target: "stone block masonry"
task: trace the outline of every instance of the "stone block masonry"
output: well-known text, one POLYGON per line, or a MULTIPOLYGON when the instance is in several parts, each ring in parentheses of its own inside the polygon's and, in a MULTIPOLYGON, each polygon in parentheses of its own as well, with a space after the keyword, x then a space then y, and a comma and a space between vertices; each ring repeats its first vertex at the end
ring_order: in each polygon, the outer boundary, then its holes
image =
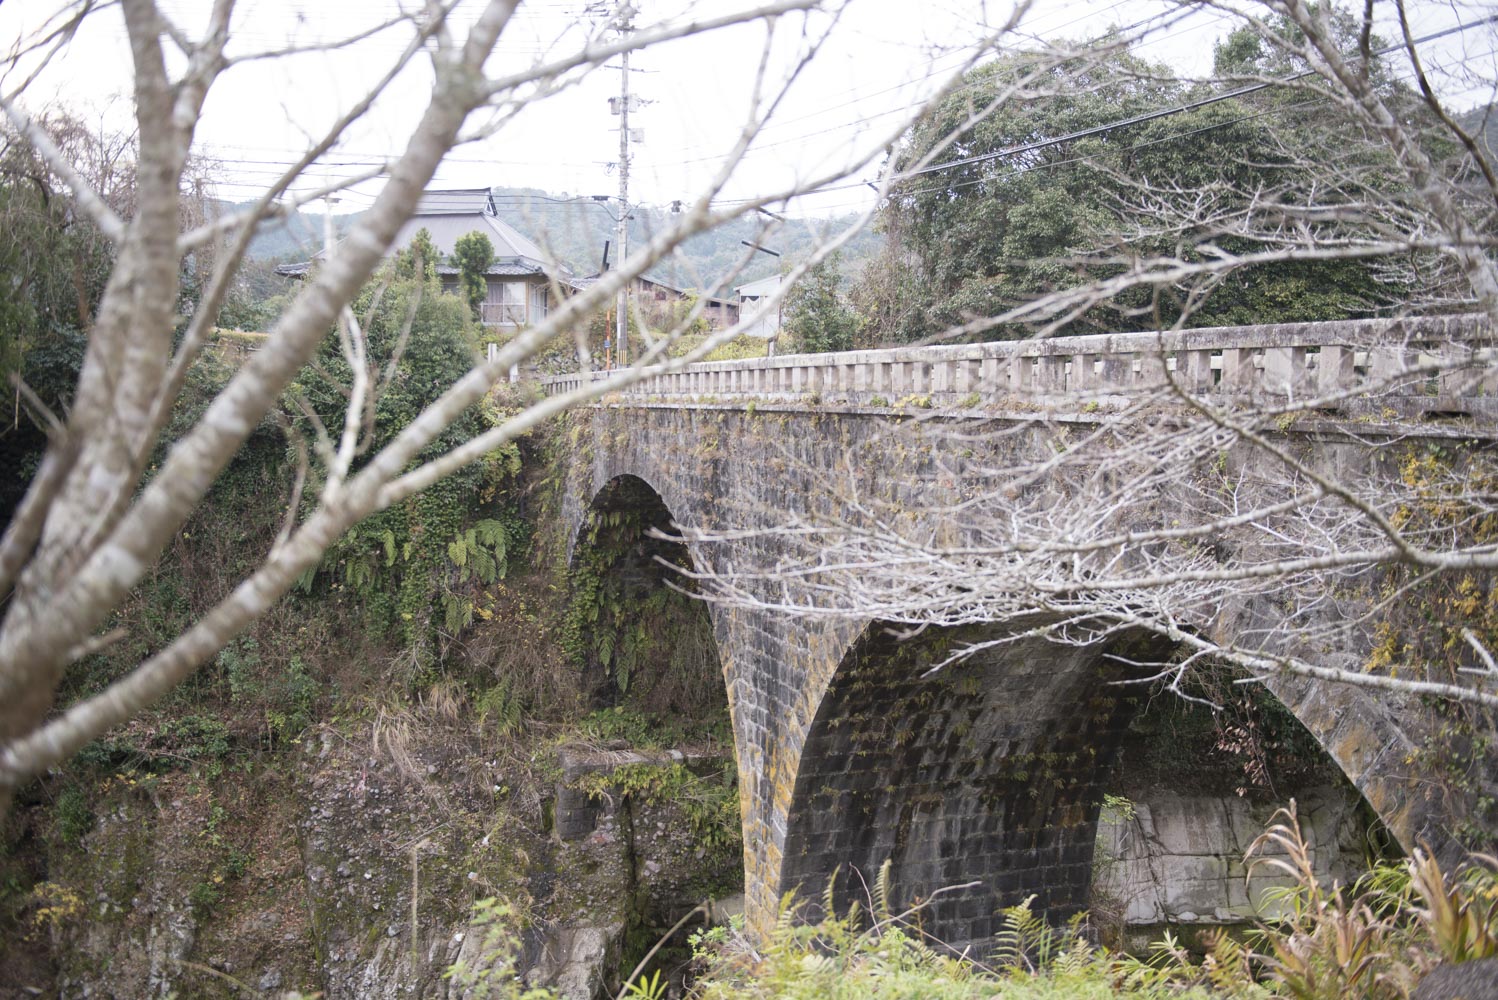
MULTIPOLYGON (((1324 396, 1328 409, 1350 415, 1376 413, 1395 405, 1402 412, 1498 418, 1498 351, 1479 316, 1451 316, 1214 328, 872 350, 685 364, 673 362, 643 369, 625 392, 630 396, 672 400, 750 396, 778 400, 811 399, 889 405, 904 399, 972 407, 1006 400, 1045 406, 1116 405, 1165 388, 1214 402, 1251 400, 1269 404, 1324 396)), ((549 394, 568 391, 605 375, 594 372, 549 377, 542 383, 549 394)))
MULTIPOLYGON (((781 592, 765 579, 761 605, 709 605, 734 727, 745 843, 746 914, 752 929, 769 929, 785 892, 798 887, 812 901, 840 867, 839 899, 862 898, 863 884, 890 858, 897 901, 936 897, 923 919, 949 943, 982 945, 995 932, 997 909, 1033 894, 1048 914, 1061 917, 1086 907, 1098 810, 1118 734, 1131 712, 1129 699, 1108 684, 1111 647, 1073 648, 1028 639, 998 646, 960 667, 922 678, 935 657, 963 636, 932 634, 916 643, 895 643, 881 622, 775 613, 781 592), (937 895, 937 889, 969 882, 980 886, 937 895)), ((843 499, 828 484, 849 476, 871 494, 932 510, 962 498, 964 459, 911 415, 869 403, 918 384, 967 407, 962 388, 984 393, 1002 370, 1005 400, 1017 383, 1040 387, 1044 416, 995 407, 925 422, 975 420, 1010 425, 1010 433, 994 435, 1009 462, 1049 455, 1058 427, 1084 430, 1102 417, 1087 401, 1118 397, 1105 373, 1124 369, 1136 388, 1160 370, 1198 379, 1208 392, 1226 392, 1252 378, 1259 393, 1375 376, 1386 346, 1405 364, 1435 357, 1439 337, 1466 329, 1459 320, 1440 326, 1319 324, 1309 329, 1265 328, 1256 344, 1242 332, 1190 331, 1155 339, 1171 350, 1155 368, 1131 339, 1109 341, 1133 348, 1124 366, 1103 364, 1110 344, 982 345, 724 364, 660 372, 614 403, 573 413, 562 510, 575 535, 595 497, 623 477, 636 479, 664 504, 676 524, 705 529, 747 529, 742 541, 690 549, 698 569, 776 565, 777 539, 762 530, 797 517, 837 516, 843 499)), ((1421 737, 1413 707, 1351 687, 1272 678, 1267 686, 1307 727, 1403 845, 1444 844, 1456 804, 1436 795, 1412 762, 1421 737)), ((1474 368, 1414 377, 1418 394, 1382 402, 1419 412, 1486 413, 1492 402, 1486 347, 1470 347, 1474 368)), ((1370 462, 1369 424, 1342 430, 1330 419, 1284 431, 1301 454, 1330 469, 1370 462)), ((1273 608, 1228 609, 1223 620, 1249 626, 1273 608)), ((581 383, 575 376, 551 381, 553 393, 581 383)), ((987 636, 1022 623, 994 623, 987 636)))

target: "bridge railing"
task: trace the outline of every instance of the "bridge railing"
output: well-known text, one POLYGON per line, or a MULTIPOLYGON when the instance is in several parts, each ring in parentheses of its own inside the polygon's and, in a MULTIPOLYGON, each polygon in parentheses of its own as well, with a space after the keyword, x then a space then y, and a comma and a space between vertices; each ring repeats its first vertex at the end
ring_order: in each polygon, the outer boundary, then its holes
MULTIPOLYGON (((688 398, 746 396, 859 403, 916 401, 921 405, 970 405, 1004 400, 1062 402, 1124 398, 1164 385, 1168 371, 1186 391, 1204 396, 1297 400, 1328 398, 1355 408, 1361 390, 1377 390, 1379 406, 1469 414, 1492 413, 1498 400, 1498 358, 1489 329, 1474 316, 1370 320, 1133 333, 963 345, 944 345, 696 363, 673 370, 667 364, 644 370, 642 378, 622 391, 630 397, 688 398)), ((552 376, 543 381, 549 395, 569 390, 605 373, 552 376)))

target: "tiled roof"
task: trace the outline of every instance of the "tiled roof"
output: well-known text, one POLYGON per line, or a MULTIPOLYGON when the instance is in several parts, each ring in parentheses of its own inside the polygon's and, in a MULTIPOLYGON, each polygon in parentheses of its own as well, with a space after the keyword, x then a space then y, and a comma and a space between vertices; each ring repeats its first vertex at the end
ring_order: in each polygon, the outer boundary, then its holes
MULTIPOLYGON (((563 266, 548 267, 547 256, 535 243, 492 214, 493 204, 487 188, 427 191, 422 197, 415 212, 400 229, 392 243, 392 251, 407 247, 420 229, 427 229, 438 252, 450 256, 458 239, 471 232, 480 232, 488 237, 493 247, 495 262, 487 273, 502 276, 517 276, 555 271, 565 280, 568 270, 563 266)), ((306 274, 311 261, 277 266, 276 273, 286 276, 300 277, 306 274)), ((312 261, 322 259, 324 252, 318 251, 312 261)))

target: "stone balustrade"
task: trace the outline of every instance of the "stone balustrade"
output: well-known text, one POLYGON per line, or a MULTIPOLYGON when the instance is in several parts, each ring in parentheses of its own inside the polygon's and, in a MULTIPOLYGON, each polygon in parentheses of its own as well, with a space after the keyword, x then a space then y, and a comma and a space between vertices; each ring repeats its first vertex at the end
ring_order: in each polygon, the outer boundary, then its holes
MULTIPOLYGON (((1330 409, 1368 402, 1363 394, 1376 394, 1380 405, 1398 402, 1399 408, 1464 414, 1493 413, 1498 397, 1498 358, 1489 329, 1475 316, 1390 320, 1363 320, 1131 333, 961 345, 928 346, 667 365, 644 369, 642 378, 620 391, 632 397, 655 397, 662 401, 744 396, 856 404, 974 406, 1005 401, 1057 404, 1121 400, 1164 386, 1167 371, 1184 391, 1205 396, 1292 400, 1327 399, 1330 409)), ((547 394, 567 392, 606 375, 596 372, 554 376, 543 380, 547 394)))

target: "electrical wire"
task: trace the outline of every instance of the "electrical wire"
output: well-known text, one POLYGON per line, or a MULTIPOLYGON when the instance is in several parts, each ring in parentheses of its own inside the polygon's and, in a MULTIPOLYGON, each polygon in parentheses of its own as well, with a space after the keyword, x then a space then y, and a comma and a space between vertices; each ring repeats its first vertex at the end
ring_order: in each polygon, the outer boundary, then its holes
MULTIPOLYGON (((1196 109, 1290 83, 1314 74, 1315 70, 1306 70, 1276 80, 1251 84, 1218 94, 1100 125, 1074 131, 1063 135, 896 173, 891 179, 899 181, 954 168, 1035 151, 1196 109)), ((1498 24, 1498 13, 1473 21, 1466 22, 1414 39, 1413 44, 1422 44, 1489 24, 1498 24)), ((822 193, 866 187, 868 182, 860 181, 823 188, 822 193)), ((1377 50, 1373 55, 1382 56, 1404 48, 1404 43, 1396 43, 1377 50)))

